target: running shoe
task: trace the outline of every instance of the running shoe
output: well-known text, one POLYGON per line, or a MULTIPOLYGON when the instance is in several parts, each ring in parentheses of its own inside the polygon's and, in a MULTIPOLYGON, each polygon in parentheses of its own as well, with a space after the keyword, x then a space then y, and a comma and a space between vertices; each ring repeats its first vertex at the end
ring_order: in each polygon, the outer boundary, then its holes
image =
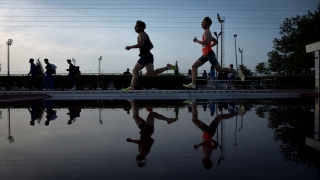
POLYGON ((126 88, 121 89, 124 91, 134 90, 134 88, 128 87, 126 88))
POLYGON ((174 65, 168 63, 167 66, 167 68, 173 70, 177 70, 177 67, 174 65))
POLYGON ((191 89, 196 89, 196 85, 195 85, 192 83, 188 84, 183 84, 184 87, 191 89))
POLYGON ((178 119, 178 117, 174 118, 170 118, 167 122, 169 124, 171 124, 177 121, 178 119))
POLYGON ((240 70, 238 73, 238 75, 243 82, 245 79, 245 77, 242 71, 240 70))
POLYGON ((190 104, 195 103, 195 100, 193 99, 190 99, 186 100, 182 103, 186 104, 190 104))

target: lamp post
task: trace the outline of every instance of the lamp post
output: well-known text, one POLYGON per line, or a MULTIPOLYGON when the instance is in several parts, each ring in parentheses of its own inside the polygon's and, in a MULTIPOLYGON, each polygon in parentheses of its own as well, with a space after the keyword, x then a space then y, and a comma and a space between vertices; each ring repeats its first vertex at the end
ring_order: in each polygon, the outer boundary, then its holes
POLYGON ((239 47, 239 51, 241 54, 241 65, 243 65, 243 49, 240 49, 239 47))
MULTIPOLYGON (((218 41, 220 34, 221 36, 221 31, 218 35, 217 32, 214 32, 214 36, 215 35, 218 42, 220 41, 218 41)), ((218 43, 216 46, 217 51, 216 49, 216 58, 218 62, 218 43)))
POLYGON ((102 56, 100 56, 98 60, 99 60, 99 75, 101 72, 100 67, 100 63, 102 60, 102 56))
POLYGON ((234 34, 235 44, 235 49, 236 63, 236 70, 238 71, 237 57, 236 44, 236 40, 237 34, 234 34))
POLYGON ((220 16, 217 12, 217 17, 219 22, 221 25, 221 40, 220 44, 221 48, 221 56, 220 54, 221 58, 221 61, 220 59, 221 63, 221 68, 223 66, 222 59, 223 61, 222 55, 223 57, 223 29, 222 28, 223 24, 225 21, 223 18, 222 20, 220 16))
POLYGON ((9 63, 9 46, 12 45, 13 41, 12 39, 9 39, 6 43, 8 47, 8 58, 7 56, 8 60, 8 71, 7 76, 11 75, 10 74, 10 70, 9 66, 10 68, 9 63))

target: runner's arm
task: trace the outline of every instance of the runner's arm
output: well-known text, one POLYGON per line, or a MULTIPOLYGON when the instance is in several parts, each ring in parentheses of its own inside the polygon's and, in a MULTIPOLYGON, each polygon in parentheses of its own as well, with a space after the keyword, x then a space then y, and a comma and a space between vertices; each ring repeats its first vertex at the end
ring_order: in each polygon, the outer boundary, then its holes
POLYGON ((150 50, 153 49, 154 46, 153 45, 151 41, 150 42, 150 48, 149 46, 150 50))
POLYGON ((140 140, 132 140, 131 138, 127 138, 126 141, 129 142, 135 143, 138 144, 140 143, 140 140))
POLYGON ((205 32, 204 35, 204 41, 201 41, 199 40, 195 37, 193 40, 193 41, 198 43, 202 45, 206 45, 209 41, 210 42, 212 37, 210 32, 205 32))
POLYGON ((218 44, 218 42, 213 36, 212 38, 212 42, 211 47, 212 47, 218 44))
POLYGON ((129 50, 133 48, 139 48, 144 46, 145 34, 143 33, 139 33, 138 38, 138 44, 130 46, 128 46, 124 49, 129 50))

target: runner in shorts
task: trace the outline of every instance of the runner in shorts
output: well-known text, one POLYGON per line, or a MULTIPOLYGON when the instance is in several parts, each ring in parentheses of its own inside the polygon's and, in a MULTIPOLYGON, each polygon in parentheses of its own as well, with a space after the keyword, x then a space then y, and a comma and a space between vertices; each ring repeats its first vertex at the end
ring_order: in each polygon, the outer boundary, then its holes
POLYGON ((195 37, 192 41, 202 45, 202 51, 203 55, 197 60, 196 60, 192 66, 192 82, 189 84, 183 84, 184 87, 192 89, 196 89, 196 85, 197 73, 198 68, 204 64, 208 61, 209 61, 212 66, 219 72, 238 74, 242 81, 244 81, 245 77, 241 71, 238 72, 232 69, 226 68, 222 68, 219 64, 217 60, 214 52, 211 47, 212 47, 218 44, 218 42, 212 35, 209 29, 212 23, 212 21, 209 17, 205 17, 201 23, 203 30, 204 28, 204 32, 202 36, 202 41, 199 40, 195 37))
POLYGON ((136 23, 135 28, 134 28, 137 34, 138 32, 138 44, 130 46, 125 47, 126 50, 129 50, 133 48, 139 48, 140 50, 140 55, 139 53, 140 58, 132 71, 132 78, 130 87, 122 89, 123 90, 134 90, 134 87, 138 79, 139 73, 139 71, 143 69, 145 66, 147 73, 147 75, 154 76, 155 76, 167 70, 177 70, 177 67, 171 64, 167 64, 166 67, 161 68, 154 70, 154 66, 153 64, 154 60, 153 56, 149 50, 153 49, 153 45, 149 37, 146 32, 144 32, 146 25, 145 23, 139 20, 136 23))

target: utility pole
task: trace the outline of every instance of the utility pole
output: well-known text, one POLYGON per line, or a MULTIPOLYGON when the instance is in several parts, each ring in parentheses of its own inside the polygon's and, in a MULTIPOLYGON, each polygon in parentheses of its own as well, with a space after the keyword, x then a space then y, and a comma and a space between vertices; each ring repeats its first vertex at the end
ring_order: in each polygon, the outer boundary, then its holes
POLYGON ((98 58, 99 62, 99 75, 101 72, 100 63, 102 60, 102 56, 100 56, 99 60, 98 58))
POLYGON ((237 57, 236 44, 236 40, 237 34, 234 34, 235 44, 235 49, 236 63, 236 70, 238 71, 237 57))
POLYGON ((13 41, 14 40, 10 39, 6 42, 8 49, 8 53, 7 51, 8 55, 7 54, 8 58, 7 56, 8 60, 8 69, 7 76, 11 75, 10 74, 10 67, 9 69, 10 65, 9 67, 10 62, 9 64, 10 60, 9 59, 10 56, 9 55, 9 48, 11 44, 12 46, 13 41))
POLYGON ((240 49, 239 47, 239 51, 241 54, 241 65, 243 65, 243 49, 240 49))
POLYGON ((14 140, 13 136, 11 136, 11 132, 10 121, 10 108, 8 108, 8 139, 11 144, 12 142, 13 144, 14 140))
POLYGON ((221 39, 220 43, 221 51, 221 56, 220 54, 221 58, 220 60, 221 62, 221 67, 223 67, 224 53, 224 25, 225 19, 224 17, 220 17, 220 16, 221 15, 217 14, 218 21, 220 22, 221 26, 221 39))

